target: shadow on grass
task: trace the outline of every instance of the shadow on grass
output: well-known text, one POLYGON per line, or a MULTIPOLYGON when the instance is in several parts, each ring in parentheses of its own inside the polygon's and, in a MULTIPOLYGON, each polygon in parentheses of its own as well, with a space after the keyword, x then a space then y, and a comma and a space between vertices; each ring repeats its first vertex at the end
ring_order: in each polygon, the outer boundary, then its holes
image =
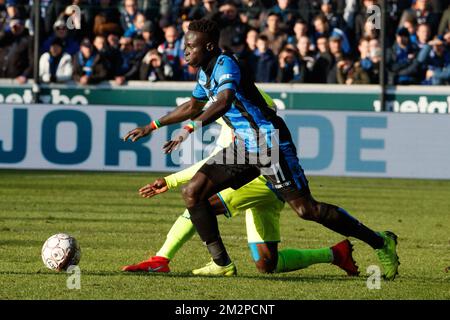
MULTIPOLYGON (((216 276, 197 276, 193 275, 189 272, 153 273, 135 272, 109 271, 83 271, 82 269, 81 274, 84 276, 118 277, 139 277, 176 278, 207 279, 224 279, 224 277, 216 276)), ((248 279, 270 281, 305 281, 309 282, 329 280, 330 281, 353 281, 363 279, 362 277, 350 277, 334 275, 301 276, 297 275, 288 276, 284 275, 283 277, 278 276, 262 275, 255 274, 257 275, 239 275, 235 277, 227 277, 227 279, 248 279)), ((63 271, 59 272, 42 269, 34 272, 32 271, 0 271, 0 275, 21 275, 58 276, 63 276, 65 277, 69 274, 63 271)))
MULTIPOLYGON (((236 279, 244 279, 262 281, 296 282, 337 282, 345 282, 366 281, 367 276, 350 277, 343 275, 328 275, 324 274, 310 275, 303 276, 298 274, 284 274, 268 275, 260 274, 250 275, 246 274, 233 277, 226 277, 226 278, 231 280, 236 279)), ((140 278, 145 277, 168 278, 213 279, 223 280, 224 277, 216 276, 197 276, 193 275, 189 272, 153 273, 135 272, 109 271, 85 271, 81 271, 83 276, 117 277, 136 277, 140 278)), ((65 271, 59 272, 53 272, 49 270, 41 269, 34 272, 32 271, 0 271, 0 275, 23 275, 56 276, 62 276, 66 277, 68 275, 65 271)), ((408 281, 442 283, 442 279, 438 279, 429 277, 421 276, 408 275, 404 276, 399 276, 396 281, 390 283, 396 283, 408 281)))
MULTIPOLYGON (((173 216, 168 216, 167 218, 159 216, 151 216, 157 213, 153 211, 148 210, 150 211, 135 212, 134 215, 139 215, 139 221, 137 222, 136 218, 125 219, 121 218, 114 218, 114 213, 106 212, 97 212, 106 215, 110 214, 110 218, 79 218, 71 216, 67 217, 44 216, 36 217, 21 217, 5 216, 0 218, 1 220, 20 221, 27 221, 50 222, 55 222, 55 223, 63 221, 72 223, 76 222, 87 223, 106 223, 110 224, 123 223, 131 223, 135 224, 140 223, 150 223, 169 222, 173 222, 173 216)), ((60 214, 61 209, 57 210, 54 211, 60 214)))

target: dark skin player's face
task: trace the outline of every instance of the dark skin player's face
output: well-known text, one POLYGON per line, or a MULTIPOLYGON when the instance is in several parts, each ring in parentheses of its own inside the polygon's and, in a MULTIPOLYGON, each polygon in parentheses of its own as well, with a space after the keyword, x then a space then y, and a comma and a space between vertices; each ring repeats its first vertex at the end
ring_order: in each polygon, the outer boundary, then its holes
POLYGON ((206 67, 208 63, 211 58, 211 54, 215 48, 214 44, 208 41, 209 40, 206 34, 199 32, 191 31, 187 31, 185 39, 185 59, 188 64, 193 67, 206 67))

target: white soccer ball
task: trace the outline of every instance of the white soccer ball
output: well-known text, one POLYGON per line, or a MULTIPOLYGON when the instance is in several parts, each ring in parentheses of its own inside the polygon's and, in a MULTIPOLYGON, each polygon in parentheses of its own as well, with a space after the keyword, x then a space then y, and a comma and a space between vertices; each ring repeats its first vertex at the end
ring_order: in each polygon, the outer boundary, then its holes
POLYGON ((77 240, 73 237, 67 234, 60 233, 54 235, 47 239, 42 248, 41 255, 43 261, 46 267, 50 269, 58 271, 65 270, 71 265, 76 265, 79 263, 81 256, 81 251, 77 240))

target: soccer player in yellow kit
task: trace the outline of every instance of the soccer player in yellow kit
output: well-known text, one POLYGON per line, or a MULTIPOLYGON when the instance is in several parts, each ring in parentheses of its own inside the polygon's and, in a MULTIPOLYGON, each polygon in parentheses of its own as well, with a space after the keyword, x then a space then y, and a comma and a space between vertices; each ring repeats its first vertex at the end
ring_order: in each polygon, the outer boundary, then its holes
MULTIPOLYGON (((242 212, 246 213, 246 227, 248 244, 254 261, 258 270, 263 273, 286 272, 302 269, 317 263, 332 263, 346 271, 348 275, 355 275, 359 273, 352 256, 352 246, 349 240, 345 240, 331 247, 316 249, 296 249, 288 248, 277 250, 280 240, 279 217, 285 203, 277 194, 265 177, 260 176, 237 190, 229 188, 222 191, 211 197, 209 201, 216 214, 223 214, 230 218, 242 212)), ((140 263, 123 267, 123 271, 136 272, 170 272, 169 263, 174 257, 176 253, 196 232, 187 208, 184 213, 177 219, 168 234, 165 242, 156 255, 140 263)), ((217 122, 221 125, 221 129, 216 148, 209 157, 188 168, 160 179, 139 189, 141 197, 150 198, 188 182, 206 161, 232 142, 232 131, 221 118, 217 122)), ((197 275, 218 275, 229 276, 237 274, 236 267, 228 268, 219 267, 212 262, 203 267, 192 271, 197 275)), ((269 96, 260 90, 269 106, 275 108, 273 101, 269 96)))

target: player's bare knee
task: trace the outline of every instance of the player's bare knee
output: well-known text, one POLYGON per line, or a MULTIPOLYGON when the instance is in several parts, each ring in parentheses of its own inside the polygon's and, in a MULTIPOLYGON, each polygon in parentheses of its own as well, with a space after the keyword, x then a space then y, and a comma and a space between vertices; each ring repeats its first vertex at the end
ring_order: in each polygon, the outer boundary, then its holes
POLYGON ((195 186, 194 186, 189 183, 189 184, 182 188, 182 195, 186 205, 188 208, 192 207, 196 204, 198 203, 198 198, 195 186))
POLYGON ((270 259, 262 259, 260 260, 255 262, 256 267, 259 272, 265 274, 274 273, 276 269, 276 262, 270 259))
POLYGON ((295 210, 298 216, 303 219, 305 220, 318 221, 320 216, 320 207, 318 203, 310 202, 306 203, 303 203, 296 206, 295 210))

